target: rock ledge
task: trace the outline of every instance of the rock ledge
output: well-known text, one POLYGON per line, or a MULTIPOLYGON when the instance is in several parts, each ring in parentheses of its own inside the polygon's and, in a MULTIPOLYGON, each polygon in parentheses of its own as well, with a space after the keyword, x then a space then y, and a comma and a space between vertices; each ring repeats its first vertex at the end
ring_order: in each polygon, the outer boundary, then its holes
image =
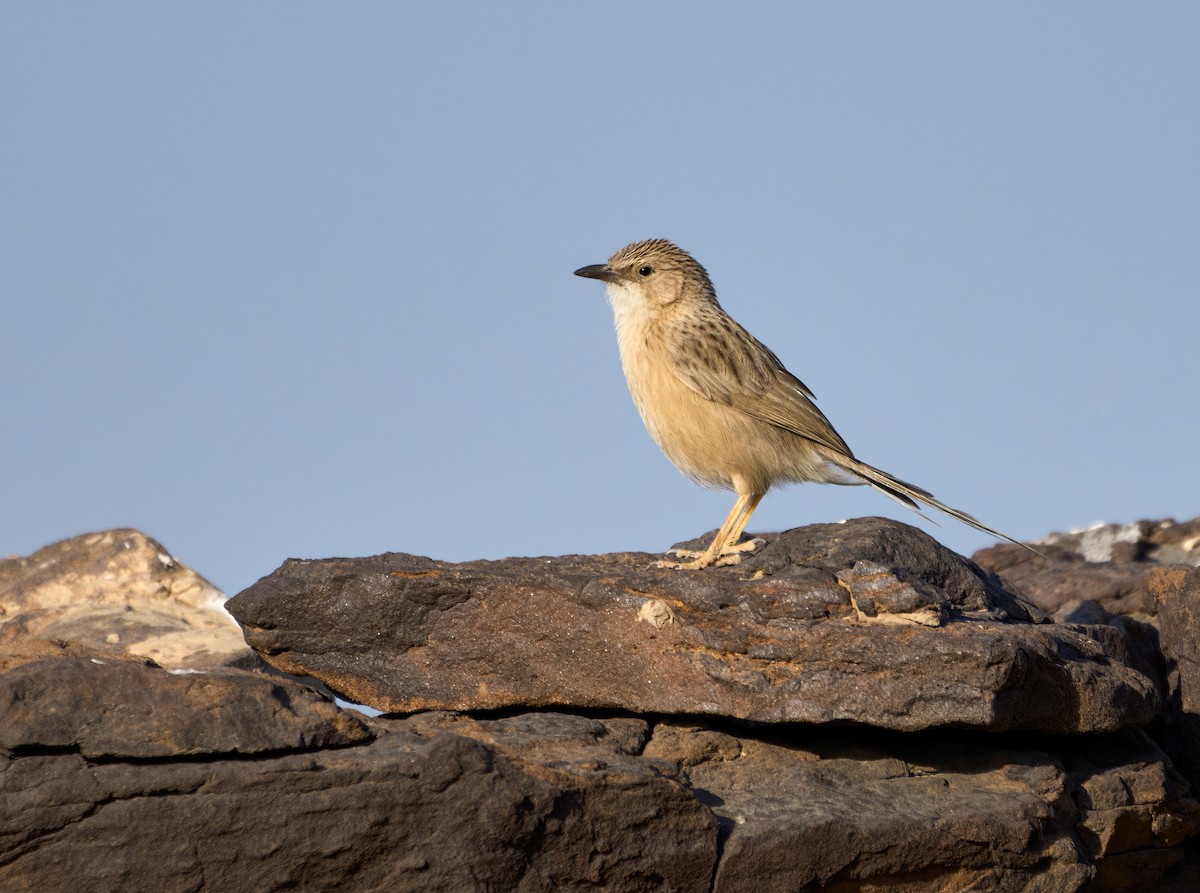
POLYGON ((248 642, 278 670, 317 678, 348 699, 387 712, 563 708, 722 716, 757 722, 854 723, 901 731, 935 728, 1020 729, 1063 734, 1106 732, 1147 722, 1158 708, 1158 684, 1133 662, 1120 632, 1109 626, 1070 626, 1040 622, 1045 616, 1005 590, 1002 581, 907 525, 874 518, 788 531, 742 565, 697 573, 655 569, 648 553, 511 559, 453 564, 397 552, 364 559, 292 560, 230 601, 229 610, 244 625, 248 642))

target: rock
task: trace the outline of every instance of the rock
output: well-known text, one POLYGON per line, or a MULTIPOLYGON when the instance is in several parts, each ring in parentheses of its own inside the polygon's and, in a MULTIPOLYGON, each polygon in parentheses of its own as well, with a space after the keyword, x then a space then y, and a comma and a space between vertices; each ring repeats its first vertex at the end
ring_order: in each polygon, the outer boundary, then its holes
POLYGON ((1136 855, 1147 867, 1141 890, 1185 856, 1181 841, 1200 827, 1199 808, 1149 739, 1137 734, 1110 737, 1110 751, 1088 763, 1071 744, 1052 745, 1051 750, 983 746, 974 735, 935 733, 918 736, 868 736, 851 742, 844 736, 742 741, 740 757, 713 761, 689 770, 690 782, 710 798, 727 834, 716 886, 723 890, 855 889, 986 890, 1072 890, 1094 877, 1097 883, 1118 877, 1136 855), (1109 847, 1080 845, 1108 834, 1109 847), (1124 748, 1132 752, 1124 761, 1115 758, 1124 748))
POLYGON ((1166 717, 1168 732, 1166 747, 1183 774, 1200 789, 1200 569, 1171 568, 1162 570, 1153 580, 1155 590, 1160 644, 1166 660, 1169 693, 1166 717))
POLYGON ((651 727, 647 721, 628 717, 591 718, 567 714, 530 713, 489 720, 431 712, 402 720, 378 719, 375 724, 415 731, 434 740, 452 734, 485 744, 527 774, 553 786, 557 793, 554 813, 547 817, 547 848, 534 854, 535 869, 525 881, 529 889, 708 890, 717 857, 718 820, 693 794, 677 764, 640 755, 651 727))
POLYGON ((736 755, 722 754, 689 768, 688 777, 703 802, 710 803, 721 821, 723 844, 715 890, 769 893, 807 889, 1029 890, 1074 890, 1093 875, 1094 868, 1071 834, 1076 818, 1063 768, 1048 754, 980 748, 972 738, 927 734, 914 741, 876 735, 848 736, 798 731, 765 739, 741 734, 736 755))
POLYGON ((1174 521, 1141 521, 1125 525, 1106 524, 1068 533, 1055 533, 1037 544, 1041 557, 1013 544, 1000 544, 976 552, 972 559, 985 569, 1001 575, 1026 598, 1051 615, 1071 600, 1094 600, 1112 615, 1154 615, 1155 600, 1150 583, 1158 567, 1171 564, 1200 565, 1200 517, 1181 524, 1174 521))
POLYGON ((219 674, 175 674, 151 665, 83 658, 60 658, 29 663, 0 675, 0 750, 71 749, 89 758, 145 759, 226 753, 249 754, 343 746, 368 739, 371 735, 356 713, 341 710, 313 690, 289 679, 229 669, 219 674))
POLYGON ((1065 624, 1100 625, 1109 623, 1113 617, 1099 602, 1091 599, 1073 599, 1066 602, 1056 610, 1053 616, 1056 623, 1065 624))
POLYGON ((1091 890, 1102 891, 1125 891, 1145 888, 1156 878, 1167 873, 1186 857, 1181 844, 1200 830, 1200 807, 1190 795, 1185 780, 1176 774, 1157 746, 1142 733, 1134 733, 1071 743, 1067 760, 1068 770, 1075 787, 1074 798, 1079 809, 1078 836, 1099 868, 1091 890))
POLYGON ((708 891, 716 857, 716 820, 673 775, 673 766, 623 755, 620 731, 607 744, 602 721, 533 717, 510 740, 539 740, 542 751, 531 754, 447 730, 417 735, 401 721, 378 723, 375 739, 360 746, 262 758, 87 763, 79 754, 38 755, 6 760, 0 767, 0 890, 45 892, 82 890, 169 891, 389 890, 410 891, 513 890, 708 891))
POLYGON ((1040 543, 1071 552, 1091 563, 1121 563, 1144 562, 1159 564, 1183 564, 1200 567, 1200 517, 1180 523, 1172 519, 1152 521, 1144 520, 1128 524, 1097 524, 1087 528, 1066 533, 1053 533, 1040 543))
POLYGON ((203 669, 254 661, 237 625, 224 610, 224 595, 196 573, 180 563, 156 541, 133 529, 81 535, 46 546, 27 558, 0 559, 0 670, 60 653, 106 657, 129 656, 152 659, 161 666, 176 669, 203 669))
POLYGON ((786 531, 741 565, 693 574, 652 568, 654 556, 636 553, 449 563, 394 552, 366 559, 292 560, 228 602, 253 647, 283 672, 314 676, 347 698, 385 711, 531 709, 552 707, 716 715, 758 722, 846 722, 905 731, 945 727, 1073 733, 1111 731, 1150 720, 1159 702, 1156 682, 1134 664, 1121 634, 1111 626, 1069 626, 1029 622, 1044 615, 1025 606, 989 574, 909 526, 881 518, 786 531))
POLYGON ((1183 858, 1182 840, 1196 829, 1196 803, 1178 793, 1181 783, 1145 736, 1122 736, 1098 753, 1066 742, 1047 749, 999 747, 980 734, 940 733, 897 736, 856 730, 711 728, 670 720, 532 713, 489 719, 432 712, 411 717, 370 719, 374 736, 355 746, 305 752, 209 759, 89 760, 69 751, 0 758, 0 890, 115 889, 126 891, 331 889, 417 891, 463 890, 762 891, 809 889, 984 890, 1076 890, 1090 879, 1114 881, 1140 863, 1140 890, 1183 858))
MULTIPOLYGON (((250 637, 281 667, 325 666, 331 679, 421 704, 413 715, 366 718, 290 677, 227 667, 169 672, 101 640, 44 638, 37 608, 0 622, 0 645, 12 668, 0 674, 0 891, 362 890, 665 891, 1145 891, 1179 893, 1196 889, 1200 804, 1155 741, 1135 724, 1149 718, 1157 697, 1152 675, 1171 679, 1176 721, 1193 716, 1200 570, 1160 565, 1145 579, 1170 662, 1159 651, 1157 630, 1080 596, 1049 623, 990 574, 902 525, 870 519, 787 532, 739 567, 694 574, 652 570, 646 554, 447 564, 407 555, 288 564, 230 603, 239 616, 254 616, 250 637), (771 721, 807 710, 824 718, 819 725, 771 721), (430 709, 453 696, 470 713, 430 709), (1153 656, 1138 663, 1126 640, 1153 656)), ((0 588, 28 575, 29 564, 0 564, 0 588)))
POLYGON ((1094 889, 1113 889, 1134 863, 1143 866, 1138 889, 1145 889, 1184 858, 1183 840, 1200 830, 1200 808, 1152 741, 1139 731, 1077 742, 1043 741, 1043 748, 1011 749, 988 744, 978 734, 928 733, 917 736, 798 728, 753 730, 729 724, 719 729, 679 720, 600 719, 558 714, 525 714, 492 721, 432 712, 402 720, 380 719, 430 737, 449 732, 486 742, 533 774, 599 767, 626 772, 640 760, 690 791, 716 818, 720 845, 712 889, 721 893, 788 891, 801 889, 1074 890, 1091 880, 1094 889))
POLYGON ((1067 534, 1053 534, 1039 545, 1045 556, 1034 556, 1015 546, 996 546, 977 553, 975 559, 990 570, 1004 575, 1021 593, 1061 621, 1107 623, 1121 630, 1137 656, 1144 672, 1161 677, 1167 696, 1160 741, 1185 777, 1200 785, 1200 623, 1196 608, 1200 598, 1200 520, 1183 521, 1141 521, 1127 525, 1101 525, 1067 534))
POLYGON ((1147 528, 1144 537, 1145 545, 1144 556, 1149 560, 1166 565, 1177 564, 1195 567, 1200 566, 1200 516, 1185 522, 1166 520, 1155 522, 1146 522, 1147 528))

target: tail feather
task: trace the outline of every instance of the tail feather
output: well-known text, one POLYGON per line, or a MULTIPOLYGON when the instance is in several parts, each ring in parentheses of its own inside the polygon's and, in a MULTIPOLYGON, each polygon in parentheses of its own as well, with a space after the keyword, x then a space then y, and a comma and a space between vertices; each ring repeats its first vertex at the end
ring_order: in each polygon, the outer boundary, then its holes
POLYGON ((890 474, 852 457, 829 450, 825 457, 839 467, 862 479, 866 483, 925 518, 918 505, 923 503, 980 531, 1034 551, 1031 547, 1008 535, 984 524, 968 513, 943 503, 926 490, 896 478, 890 474))

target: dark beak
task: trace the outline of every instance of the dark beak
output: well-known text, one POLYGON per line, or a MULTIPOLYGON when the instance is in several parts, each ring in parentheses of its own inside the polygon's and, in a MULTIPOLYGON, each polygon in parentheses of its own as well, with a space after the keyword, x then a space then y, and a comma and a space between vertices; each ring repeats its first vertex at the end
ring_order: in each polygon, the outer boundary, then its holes
POLYGON ((590 278, 610 282, 614 281, 616 277, 614 272, 605 264, 596 264, 582 267, 574 271, 574 275, 586 278, 590 278))

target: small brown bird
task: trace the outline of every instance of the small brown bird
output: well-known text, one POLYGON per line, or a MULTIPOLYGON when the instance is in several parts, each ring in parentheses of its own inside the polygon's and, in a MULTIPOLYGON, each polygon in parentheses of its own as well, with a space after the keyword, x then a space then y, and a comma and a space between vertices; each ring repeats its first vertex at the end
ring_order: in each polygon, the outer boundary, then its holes
POLYGON ((751 515, 772 484, 810 481, 841 484, 868 484, 919 513, 918 503, 925 503, 983 532, 1014 542, 1012 538, 937 500, 932 494, 859 460, 813 402, 814 396, 773 353, 722 310, 706 270, 686 252, 667 240, 655 239, 630 244, 612 255, 607 263, 582 267, 574 275, 603 281, 613 312, 622 363, 631 395, 649 433, 673 464, 692 480, 709 487, 734 490, 737 500, 707 551, 675 554, 694 560, 666 566, 690 568, 735 564, 762 541, 738 542, 751 515))

